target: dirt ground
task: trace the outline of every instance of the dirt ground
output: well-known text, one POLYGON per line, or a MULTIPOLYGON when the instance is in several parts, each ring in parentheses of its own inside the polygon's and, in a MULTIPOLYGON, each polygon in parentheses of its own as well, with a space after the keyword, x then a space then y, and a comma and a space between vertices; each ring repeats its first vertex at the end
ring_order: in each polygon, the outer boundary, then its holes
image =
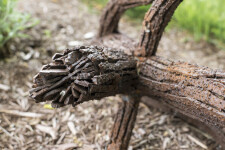
MULTIPOLYGON (((89 10, 80 0, 20 0, 18 9, 23 12, 29 12, 33 18, 39 19, 40 23, 32 29, 25 31, 31 38, 24 40, 15 39, 11 48, 17 51, 14 56, 4 61, 0 61, 0 149, 25 150, 48 150, 56 149, 60 150, 67 149, 99 150, 104 149, 109 141, 110 133, 114 117, 118 108, 119 97, 111 97, 96 101, 82 104, 74 108, 69 106, 58 109, 52 109, 46 104, 36 104, 29 97, 28 91, 32 84, 32 77, 38 72, 42 65, 50 62, 53 53, 60 52, 68 47, 83 43, 88 39, 96 35, 98 27, 99 14, 89 10)), ((170 150, 182 150, 220 149, 217 143, 207 134, 197 128, 186 123, 177 118, 172 114, 163 113, 153 109, 149 110, 145 105, 141 104, 130 144, 129 150, 161 150, 165 149, 170 150)), ((159 50, 157 54, 169 58, 183 60, 201 65, 223 69, 225 68, 225 51, 219 49, 214 46, 204 42, 195 42, 192 37, 186 33, 174 29, 165 33, 160 43, 159 50)), ((134 25, 125 18, 121 22, 120 26, 120 31, 129 35, 134 38, 138 39, 139 33, 141 26, 134 25)))

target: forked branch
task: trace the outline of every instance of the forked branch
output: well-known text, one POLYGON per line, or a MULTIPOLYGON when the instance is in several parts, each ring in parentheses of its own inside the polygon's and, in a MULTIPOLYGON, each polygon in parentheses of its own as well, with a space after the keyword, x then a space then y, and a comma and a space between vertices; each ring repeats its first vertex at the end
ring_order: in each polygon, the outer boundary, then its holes
POLYGON ((111 0, 107 5, 101 17, 100 23, 99 36, 100 37, 102 37, 108 35, 112 33, 118 33, 118 24, 121 17, 124 12, 129 8, 136 7, 142 5, 146 5, 152 3, 152 5, 149 10, 146 14, 143 23, 143 27, 140 38, 138 47, 135 53, 136 56, 150 56, 155 55, 161 38, 165 28, 168 24, 174 12, 178 6, 182 1, 183 0, 130 0, 132 1, 126 0, 111 0))
POLYGON ((123 14, 127 9, 143 5, 147 5, 153 2, 153 0, 110 0, 106 7, 105 8, 102 14, 100 21, 100 27, 98 36, 101 37, 102 37, 109 34, 114 33, 118 33, 118 24, 120 19, 123 14))
MULTIPOLYGON (((156 52, 160 39, 166 26, 170 20, 175 10, 182 0, 155 0, 151 8, 146 14, 143 24, 142 34, 138 49, 128 38, 118 34, 107 37, 101 37, 108 34, 118 32, 118 22, 125 9, 143 4, 150 4, 151 0, 147 1, 137 0, 132 1, 120 0, 110 2, 104 12, 101 21, 101 25, 99 33, 100 39, 94 43, 101 43, 108 48, 112 46, 117 49, 113 49, 93 46, 80 46, 70 50, 66 50, 61 54, 55 54, 53 57, 53 62, 43 67, 40 72, 34 78, 34 84, 33 88, 30 92, 32 97, 37 102, 52 101, 52 107, 59 107, 72 104, 74 106, 80 103, 87 101, 117 94, 136 94, 142 96, 148 96, 169 106, 184 115, 205 123, 209 127, 216 129, 216 133, 221 130, 220 137, 224 137, 225 131, 225 72, 197 66, 182 62, 176 62, 153 56, 156 52), (126 55, 134 53, 149 57, 142 58, 126 55)), ((109 148, 123 149, 127 148, 132 128, 134 124, 137 108, 139 102, 133 99, 128 103, 124 101, 123 109, 118 113, 112 136, 112 140, 109 148), (130 130, 125 130, 126 126, 130 130), (118 123, 120 128, 116 127, 118 123), (123 139, 125 143, 121 142, 123 139)), ((224 143, 224 140, 219 141, 224 143)))
POLYGON ((38 75, 34 79, 34 89, 31 90, 31 96, 38 102, 49 100, 53 102, 53 107, 59 107, 67 104, 71 104, 74 106, 85 101, 96 99, 117 94, 123 94, 136 93, 143 96, 146 95, 165 102, 173 106, 186 115, 196 118, 208 124, 221 128, 225 128, 225 85, 224 81, 225 77, 225 72, 214 70, 204 67, 200 67, 181 62, 175 62, 163 59, 159 57, 152 57, 138 62, 138 69, 137 67, 137 63, 133 58, 128 56, 122 52, 104 48, 96 47, 88 47, 82 46, 71 50, 67 50, 62 54, 56 54, 53 58, 54 62, 44 66, 38 75))
POLYGON ((139 60, 139 64, 133 58, 120 51, 113 51, 109 49, 97 47, 86 47, 82 46, 71 50, 67 50, 62 54, 56 54, 53 58, 54 62, 43 67, 39 74, 35 78, 34 83, 34 89, 31 90, 31 96, 38 102, 49 100, 52 101, 52 107, 58 107, 70 104, 74 106, 85 101, 96 99, 117 94, 137 94, 142 96, 146 95, 153 98, 164 102, 168 105, 173 107, 177 111, 185 115, 203 122, 219 130, 224 134, 225 122, 225 72, 214 70, 204 67, 200 67, 181 62, 175 62, 163 59, 159 57, 152 57, 143 60, 139 60))

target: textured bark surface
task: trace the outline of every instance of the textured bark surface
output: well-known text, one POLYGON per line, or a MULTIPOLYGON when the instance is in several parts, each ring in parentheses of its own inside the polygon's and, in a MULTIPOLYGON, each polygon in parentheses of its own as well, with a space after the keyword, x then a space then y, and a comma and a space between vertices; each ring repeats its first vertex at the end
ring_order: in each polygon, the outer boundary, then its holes
POLYGON ((122 96, 122 104, 121 104, 116 117, 112 131, 111 135, 111 139, 109 144, 108 146, 108 150, 125 150, 128 148, 130 139, 131 137, 132 131, 134 127, 137 114, 138 110, 139 103, 139 99, 138 99, 134 97, 122 96))
POLYGON ((200 67, 186 63, 182 62, 175 62, 163 59, 159 57, 151 57, 143 62, 137 70, 140 70, 139 75, 139 85, 138 90, 143 94, 154 98, 158 100, 162 100, 175 108, 180 112, 191 117, 199 120, 209 125, 215 126, 218 128, 223 129, 225 126, 225 81, 224 83, 225 76, 225 72, 210 69, 206 67, 200 67))
MULTIPOLYGON (((160 107, 164 112, 165 110, 169 111, 173 110, 179 113, 181 118, 185 118, 186 121, 195 123, 196 122, 200 122, 199 126, 205 126, 204 131, 209 132, 223 147, 225 150, 225 115, 224 108, 225 82, 224 78, 225 72, 223 71, 214 70, 204 67, 200 67, 181 62, 175 62, 168 60, 163 59, 159 57, 152 57, 148 59, 139 57, 138 59, 139 85, 138 90, 140 95, 152 97, 150 98, 155 100, 143 102, 149 106, 160 107)), ((136 50, 135 46, 136 46, 135 42, 131 39, 123 35, 113 34, 97 40, 91 41, 102 46, 108 47, 107 46, 119 49, 120 48, 128 54, 133 54, 136 50)))
POLYGON ((98 36, 100 37, 113 33, 118 33, 118 24, 121 17, 126 10, 130 8, 139 6, 144 5, 146 5, 152 3, 153 0, 110 0, 103 12, 100 21, 100 27, 98 36))
POLYGON ((177 7, 182 1, 183 0, 155 0, 152 5, 150 10, 146 13, 143 23, 143 27, 140 40, 139 43, 139 55, 146 56, 150 56, 155 55, 158 45, 165 28, 170 20, 174 12, 177 7))
POLYGON ((116 49, 119 51, 121 51, 128 55, 133 57, 134 54, 138 45, 138 43, 134 40, 130 38, 125 35, 117 34, 111 34, 109 35, 89 41, 85 44, 90 45, 97 45, 103 47, 111 48, 116 49))
MULTIPOLYGON (((180 113, 188 118, 194 119, 203 123, 212 130, 215 135, 218 134, 218 137, 223 139, 218 141, 224 146, 225 127, 225 72, 197 66, 182 62, 175 62, 154 56, 156 52, 160 39, 166 26, 170 20, 175 10, 182 0, 156 0, 153 4, 151 8, 146 14, 143 24, 142 36, 138 47, 131 39, 119 34, 106 36, 105 35, 118 32, 118 23, 121 16, 126 9, 143 4, 148 4, 152 2, 151 0, 135 0, 131 1, 125 0, 113 0, 109 2, 102 16, 99 34, 100 38, 91 42, 102 46, 116 48, 116 50, 112 49, 93 46, 89 47, 83 46, 68 50, 61 54, 54 55, 53 62, 43 67, 39 74, 34 77, 34 84, 33 88, 30 92, 32 98, 39 102, 50 100, 53 107, 60 107, 69 104, 75 105, 87 101, 117 94, 136 94, 142 96, 148 96, 180 113), (148 58, 138 57, 131 57, 134 55, 149 56, 148 58)), ((130 137, 136 117, 139 101, 133 99, 128 101, 124 101, 122 107, 118 113, 113 130, 109 149, 127 149, 130 137)))
MULTIPOLYGON (((224 136, 225 132, 225 72, 217 70, 213 70, 206 67, 201 67, 182 62, 176 62, 153 56, 149 58, 133 58, 124 53, 123 50, 119 50, 96 47, 88 47, 82 46, 71 50, 67 50, 62 54, 56 54, 53 58, 54 62, 44 66, 38 75, 34 79, 34 89, 31 90, 31 96, 38 102, 49 100, 53 101, 53 107, 59 107, 67 104, 71 104, 74 106, 85 101, 96 99, 117 94, 126 94, 135 93, 142 96, 148 96, 162 103, 164 103, 175 110, 188 117, 203 122, 222 137, 224 136)), ((104 44, 113 43, 116 48, 115 42, 121 45, 118 41, 112 42, 113 37, 109 39, 100 39, 104 44)), ((120 40, 117 34, 115 40, 120 40)), ((130 46, 125 53, 129 53, 130 46)), ((126 39, 126 36, 121 39, 126 39)))
POLYGON ((52 106, 56 108, 62 106, 71 104, 74 106, 78 104, 82 103, 88 100, 99 99, 104 97, 126 92, 130 91, 134 87, 135 81, 137 77, 136 65, 136 61, 132 58, 126 55, 120 51, 115 51, 112 49, 108 49, 94 46, 88 47, 84 46, 80 46, 73 49, 64 51, 64 53, 60 54, 56 53, 53 57, 53 63, 44 66, 38 74, 34 78, 34 82, 33 89, 30 90, 31 97, 37 102, 52 101, 52 106))
POLYGON ((178 6, 182 1, 183 0, 129 0, 111 0, 107 5, 101 17, 100 23, 100 27, 98 36, 101 37, 108 35, 112 33, 118 33, 118 24, 120 19, 122 15, 126 10, 130 8, 148 4, 153 3, 151 7, 147 13, 146 14, 143 23, 143 28, 141 34, 141 36, 139 42, 139 48, 135 51, 135 55, 142 56, 150 56, 155 55, 158 45, 163 33, 165 28, 169 22, 174 12, 178 6))

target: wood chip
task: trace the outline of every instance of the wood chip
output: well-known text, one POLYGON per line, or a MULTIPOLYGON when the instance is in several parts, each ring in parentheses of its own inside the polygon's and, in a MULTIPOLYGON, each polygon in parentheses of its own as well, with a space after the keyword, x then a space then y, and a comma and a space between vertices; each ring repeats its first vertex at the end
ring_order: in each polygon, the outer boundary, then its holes
POLYGON ((73 122, 69 121, 67 124, 69 128, 73 135, 77 134, 76 133, 75 126, 73 122))
POLYGON ((204 149, 208 149, 208 147, 197 139, 193 137, 190 135, 188 135, 188 138, 195 143, 204 149))
POLYGON ((78 148, 77 144, 73 143, 67 143, 65 144, 52 146, 51 148, 54 149, 55 147, 55 150, 72 150, 78 148))
POLYGON ((53 139, 57 139, 58 133, 57 134, 58 131, 54 128, 51 127, 38 124, 37 126, 36 124, 36 128, 42 132, 49 134, 53 139))
POLYGON ((0 84, 0 90, 7 91, 11 90, 10 89, 10 87, 8 85, 0 84))
POLYGON ((45 118, 43 117, 46 115, 37 113, 29 112, 22 112, 15 110, 1 109, 0 108, 0 113, 6 113, 12 115, 24 117, 37 118, 45 118))

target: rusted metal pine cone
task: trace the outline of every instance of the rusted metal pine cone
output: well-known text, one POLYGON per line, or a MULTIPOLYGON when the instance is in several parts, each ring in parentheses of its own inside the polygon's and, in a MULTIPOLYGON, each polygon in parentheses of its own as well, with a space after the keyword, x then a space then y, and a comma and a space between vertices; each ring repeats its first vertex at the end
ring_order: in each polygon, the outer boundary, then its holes
POLYGON ((135 83, 133 82, 137 77, 136 64, 135 60, 126 55, 122 52, 95 46, 79 46, 72 49, 66 49, 63 54, 57 53, 53 56, 53 62, 49 64, 43 66, 41 70, 34 78, 33 89, 30 90, 30 96, 37 102, 52 101, 52 107, 56 108, 71 104, 74 106, 88 100, 99 99, 103 97, 109 96, 120 93, 123 93, 123 87, 133 87, 128 85, 135 83))

